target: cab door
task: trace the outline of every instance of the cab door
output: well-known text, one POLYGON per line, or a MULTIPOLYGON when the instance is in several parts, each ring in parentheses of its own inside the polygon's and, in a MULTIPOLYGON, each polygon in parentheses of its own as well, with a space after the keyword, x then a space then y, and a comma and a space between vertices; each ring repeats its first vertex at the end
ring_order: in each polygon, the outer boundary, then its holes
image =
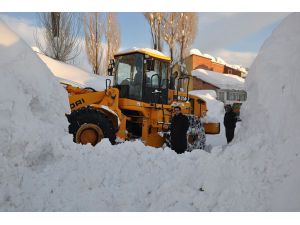
POLYGON ((145 89, 143 95, 143 101, 149 103, 167 104, 168 102, 168 64, 165 62, 153 59, 147 59, 146 61, 145 74, 145 89))

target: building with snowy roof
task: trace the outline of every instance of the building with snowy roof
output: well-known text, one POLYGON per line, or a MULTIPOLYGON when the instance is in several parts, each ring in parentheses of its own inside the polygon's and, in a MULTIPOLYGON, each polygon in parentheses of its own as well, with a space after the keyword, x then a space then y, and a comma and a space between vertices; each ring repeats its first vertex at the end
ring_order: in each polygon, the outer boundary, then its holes
POLYGON ((231 74, 236 75, 241 77, 245 77, 247 72, 246 71, 242 66, 235 65, 231 65, 227 63, 222 59, 219 57, 216 58, 208 54, 203 54, 197 49, 193 49, 190 51, 190 55, 186 57, 184 61, 186 66, 187 71, 191 71, 197 69, 203 69, 217 72, 227 74, 231 74))
MULTIPOLYGON (((184 63, 185 71, 190 78, 188 84, 183 80, 177 84, 181 90, 186 90, 187 86, 189 91, 194 90, 212 90, 216 91, 217 95, 217 99, 221 101, 225 104, 241 103, 246 100, 247 94, 244 87, 244 83, 245 81, 243 77, 245 77, 247 73, 246 69, 239 65, 232 65, 225 62, 222 58, 218 57, 214 57, 208 54, 203 54, 197 49, 190 49, 190 55, 184 59, 184 63)), ((173 71, 179 70, 179 65, 176 65, 173 71)))
POLYGON ((217 99, 225 104, 230 104, 241 103, 245 101, 247 97, 247 93, 246 93, 244 84, 246 80, 236 75, 219 73, 217 72, 201 69, 196 69, 191 72, 193 84, 193 90, 215 90, 217 94, 217 99))

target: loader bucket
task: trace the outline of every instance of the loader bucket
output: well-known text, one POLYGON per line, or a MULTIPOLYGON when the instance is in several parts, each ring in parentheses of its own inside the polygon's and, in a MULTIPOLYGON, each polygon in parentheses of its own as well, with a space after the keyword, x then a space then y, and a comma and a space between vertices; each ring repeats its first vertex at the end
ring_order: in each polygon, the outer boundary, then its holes
POLYGON ((204 123, 204 127, 206 135, 207 134, 219 134, 220 132, 220 123, 204 123))

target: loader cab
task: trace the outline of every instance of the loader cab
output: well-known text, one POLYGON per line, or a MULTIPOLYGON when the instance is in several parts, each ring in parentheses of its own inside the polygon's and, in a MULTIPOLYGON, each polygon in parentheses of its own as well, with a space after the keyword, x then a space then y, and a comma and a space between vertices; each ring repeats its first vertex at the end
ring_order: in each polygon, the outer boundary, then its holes
POLYGON ((115 55, 115 84, 114 86, 118 88, 120 92, 120 98, 126 98, 130 99, 144 102, 149 103, 158 103, 167 104, 168 98, 168 84, 169 62, 168 57, 159 55, 154 55, 151 51, 150 53, 144 50, 136 50, 131 52, 127 52, 120 54, 115 55))

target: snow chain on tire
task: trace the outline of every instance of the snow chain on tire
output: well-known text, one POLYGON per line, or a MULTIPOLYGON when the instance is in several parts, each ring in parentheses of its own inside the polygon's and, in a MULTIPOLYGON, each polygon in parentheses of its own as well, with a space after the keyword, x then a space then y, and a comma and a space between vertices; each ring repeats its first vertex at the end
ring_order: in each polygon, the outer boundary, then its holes
POLYGON ((116 132, 111 121, 110 122, 109 118, 99 111, 90 107, 85 107, 87 108, 82 108, 78 110, 74 111, 69 115, 67 115, 68 120, 70 124, 69 125, 69 133, 74 135, 73 136, 73 141, 76 142, 76 134, 80 127, 85 124, 94 124, 99 127, 102 131, 104 136, 104 138, 109 138, 110 142, 113 144, 115 144, 116 135, 115 134, 116 132))
POLYGON ((190 125, 188 130, 187 132, 187 136, 188 144, 187 151, 191 151, 194 149, 203 149, 203 151, 205 147, 206 137, 205 130, 202 123, 200 119, 192 115, 189 115, 188 117, 190 125))

